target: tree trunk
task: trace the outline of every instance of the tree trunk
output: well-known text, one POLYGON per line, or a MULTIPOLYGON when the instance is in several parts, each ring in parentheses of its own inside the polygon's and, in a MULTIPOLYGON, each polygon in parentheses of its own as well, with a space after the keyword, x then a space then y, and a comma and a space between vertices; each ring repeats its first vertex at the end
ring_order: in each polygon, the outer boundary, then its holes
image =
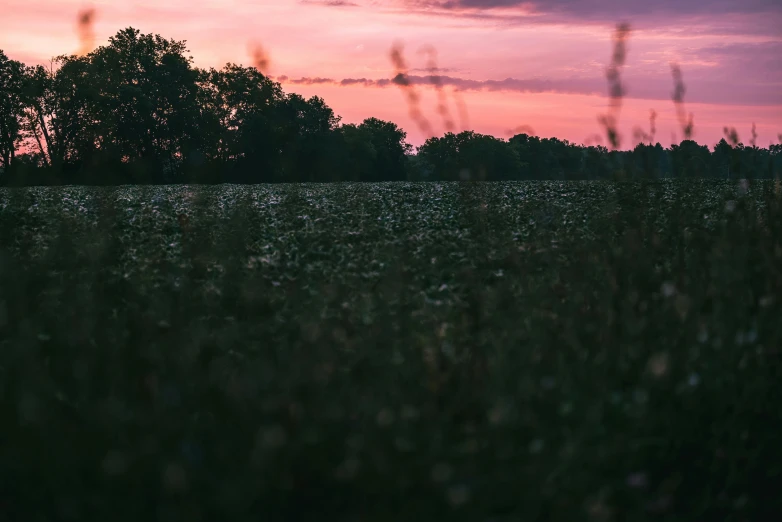
POLYGON ((41 128, 42 133, 44 137, 47 147, 49 164, 52 165, 54 162, 53 153, 53 145, 50 137, 44 120, 42 111, 40 107, 36 107, 38 118, 41 128))
POLYGON ((45 165, 49 165, 50 164, 47 157, 46 152, 45 152, 37 130, 37 124, 34 115, 29 114, 31 129, 37 143, 45 165))
POLYGON ((9 150, 13 151, 13 143, 10 137, 10 133, 5 133, 5 127, 0 120, 0 166, 1 166, 7 169, 10 163, 9 154, 9 150), (6 149, 6 143, 9 146, 6 149))

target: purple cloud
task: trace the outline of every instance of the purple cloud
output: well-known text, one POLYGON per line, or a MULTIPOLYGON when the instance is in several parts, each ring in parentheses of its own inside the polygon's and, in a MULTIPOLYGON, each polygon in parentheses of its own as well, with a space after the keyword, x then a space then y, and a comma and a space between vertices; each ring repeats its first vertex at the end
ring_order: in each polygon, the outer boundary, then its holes
POLYGON ((582 19, 597 18, 615 20, 617 16, 628 15, 639 16, 657 14, 684 15, 713 15, 721 13, 782 13, 782 4, 777 0, 654 0, 482 0, 405 0, 410 4, 422 7, 446 9, 481 9, 488 10, 519 7, 529 9, 537 13, 557 13, 571 15, 582 19))
POLYGON ((506 26, 554 23, 613 24, 624 21, 630 22, 634 29, 655 28, 667 28, 687 22, 689 35, 700 34, 705 31, 726 35, 739 34, 764 35, 776 38, 782 37, 782 2, 777 0, 539 0, 396 0, 408 9, 436 16, 467 18, 489 21, 506 26))
MULTIPOLYGON (((535 78, 515 78, 476 80, 450 76, 438 76, 439 80, 443 86, 450 86, 460 91, 496 91, 526 93, 550 92, 567 94, 608 95, 608 86, 603 76, 580 78, 576 77, 561 79, 535 78)), ((738 90, 718 79, 700 79, 687 77, 685 69, 686 89, 685 102, 690 103, 739 104, 748 105, 782 105, 782 84, 749 84, 738 90)), ((672 103, 671 98, 673 86, 670 74, 645 77, 627 78, 627 98, 658 100, 663 104, 672 103)), ((342 86, 357 86, 384 88, 395 85, 394 79, 347 78, 339 80, 327 78, 307 78, 291 79, 285 76, 275 78, 283 83, 308 85, 315 84, 328 84, 342 86)), ((432 85, 432 77, 428 75, 406 75, 407 79, 411 85, 426 87, 432 85)))

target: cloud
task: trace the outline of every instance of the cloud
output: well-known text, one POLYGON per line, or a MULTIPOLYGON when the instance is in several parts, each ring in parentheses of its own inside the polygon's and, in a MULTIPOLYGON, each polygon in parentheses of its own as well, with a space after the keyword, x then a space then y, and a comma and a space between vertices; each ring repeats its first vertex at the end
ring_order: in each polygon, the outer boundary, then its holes
POLYGON ((782 41, 767 41, 755 43, 729 43, 716 46, 709 46, 696 49, 697 56, 702 59, 716 62, 722 66, 730 69, 732 75, 738 78, 751 76, 756 77, 762 77, 762 81, 779 83, 782 91, 782 41))
POLYGON ((449 73, 458 72, 461 70, 457 68, 443 67, 437 67, 432 70, 432 68, 427 67, 425 68, 412 68, 408 70, 411 72, 422 72, 433 73, 431 72, 440 73, 449 73))
MULTIPOLYGON (((537 77, 476 80, 446 75, 437 76, 442 86, 451 88, 457 92, 478 92, 552 93, 609 96, 610 93, 604 76, 586 77, 574 77, 558 79, 537 77)), ((760 84, 747 86, 742 90, 736 90, 733 84, 726 85, 722 80, 687 79, 687 99, 689 103, 733 104, 746 105, 782 105, 782 84, 760 84)), ((653 76, 627 79, 626 99, 659 100, 661 108, 673 103, 671 99, 673 90, 670 75, 655 75, 653 76)), ((283 84, 300 85, 329 85, 346 87, 359 86, 370 88, 385 88, 398 85, 393 78, 372 79, 368 78, 350 78, 338 79, 318 77, 291 78, 287 76, 279 76, 273 79, 283 84)), ((432 87, 433 79, 432 75, 413 75, 407 74, 406 79, 410 85, 418 87, 432 87)))
POLYGON ((629 21, 637 29, 668 29, 686 23, 688 34, 739 34, 766 35, 778 38, 782 35, 779 29, 782 24, 782 3, 778 0, 545 0, 396 0, 399 5, 421 14, 479 20, 506 26, 526 25, 540 23, 614 24, 621 21, 629 21))
POLYGON ((408 4, 420 7, 448 10, 494 10, 514 8, 538 14, 549 13, 560 13, 584 19, 595 18, 614 20, 619 16, 626 15, 640 16, 666 13, 673 16, 690 15, 713 15, 721 13, 782 13, 782 4, 777 0, 746 0, 742 1, 732 0, 638 0, 403 0, 408 4))
POLYGON ((361 85, 368 87, 387 87, 394 84, 393 79, 369 79, 363 78, 355 79, 349 78, 338 81, 340 82, 335 82, 342 86, 361 85))
MULTIPOLYGON (((434 82, 439 81, 442 86, 450 86, 461 91, 506 91, 536 93, 549 92, 555 92, 575 94, 602 94, 605 90, 605 83, 603 79, 589 80, 555 80, 535 78, 525 79, 508 78, 501 80, 474 80, 450 76, 414 75, 407 74, 406 79, 410 85, 419 86, 432 86, 434 82)), ((338 80, 329 78, 311 77, 303 77, 296 79, 283 75, 275 78, 279 83, 308 85, 319 84, 327 84, 343 86, 358 86, 383 88, 399 84, 398 78, 386 79, 348 78, 338 80)))
POLYGON ((337 84, 336 80, 330 78, 312 77, 314 78, 304 77, 297 79, 290 78, 286 75, 281 75, 274 78, 278 83, 295 84, 311 85, 322 84, 337 84))
MULTIPOLYGON (((604 82, 600 80, 586 80, 582 79, 556 80, 541 78, 528 78, 524 79, 512 78, 506 78, 502 80, 476 80, 447 76, 439 76, 442 85, 449 85, 461 90, 513 91, 518 92, 550 92, 592 94, 603 93, 605 89, 604 82)), ((415 84, 428 84, 432 81, 430 76, 409 76, 411 82, 415 84)))

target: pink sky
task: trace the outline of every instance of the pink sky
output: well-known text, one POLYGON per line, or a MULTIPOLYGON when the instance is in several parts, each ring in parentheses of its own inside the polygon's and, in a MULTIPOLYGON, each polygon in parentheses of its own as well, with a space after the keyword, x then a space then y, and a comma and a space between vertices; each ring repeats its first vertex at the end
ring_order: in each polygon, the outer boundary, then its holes
MULTIPOLYGON (((119 30, 129 26, 170 39, 185 40, 198 67, 220 67, 227 62, 251 65, 250 46, 258 42, 267 50, 271 60, 269 75, 289 78, 281 82, 285 91, 321 96, 347 124, 372 116, 396 122, 408 132, 408 141, 418 146, 426 137, 409 116, 405 95, 398 86, 384 82, 395 75, 389 52, 396 42, 404 45, 404 56, 412 76, 427 76, 427 56, 420 50, 428 44, 436 48, 449 110, 459 130, 466 127, 507 139, 509 130, 526 124, 540 137, 556 137, 580 143, 602 131, 596 118, 608 109, 608 86, 604 75, 612 54, 612 35, 617 22, 628 21, 632 27, 626 64, 621 73, 627 92, 619 118, 623 149, 634 145, 633 127, 649 128, 649 109, 657 110, 657 140, 665 146, 682 137, 671 96, 674 86, 669 62, 680 63, 687 89, 684 99, 686 111, 694 113, 696 141, 712 146, 723 136, 723 126, 736 127, 743 142, 749 144, 752 124, 756 124, 758 146, 768 146, 782 131, 782 4, 777 0, 660 0, 645 2, 632 0, 145 0, 4 0, 0 20, 0 47, 11 58, 30 64, 45 63, 54 55, 78 52, 76 17, 81 8, 94 7, 97 11, 94 28, 97 46, 119 30), (469 119, 462 119, 452 91, 458 87, 469 119)), ((431 85, 415 85, 421 97, 421 109, 438 136, 446 130, 437 110, 437 96, 431 85)))

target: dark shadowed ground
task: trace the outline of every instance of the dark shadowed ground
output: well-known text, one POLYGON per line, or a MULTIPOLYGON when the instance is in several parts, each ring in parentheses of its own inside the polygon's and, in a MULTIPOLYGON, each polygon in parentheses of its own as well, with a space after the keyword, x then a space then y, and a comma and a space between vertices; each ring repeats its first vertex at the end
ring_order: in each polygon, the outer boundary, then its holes
POLYGON ((772 182, 738 183, 687 180, 650 183, 571 182, 419 183, 26 188, 0 191, 0 520, 584 520, 771 520, 782 512, 773 485, 782 481, 782 452, 773 427, 782 421, 781 346, 782 242, 779 187, 772 182))

